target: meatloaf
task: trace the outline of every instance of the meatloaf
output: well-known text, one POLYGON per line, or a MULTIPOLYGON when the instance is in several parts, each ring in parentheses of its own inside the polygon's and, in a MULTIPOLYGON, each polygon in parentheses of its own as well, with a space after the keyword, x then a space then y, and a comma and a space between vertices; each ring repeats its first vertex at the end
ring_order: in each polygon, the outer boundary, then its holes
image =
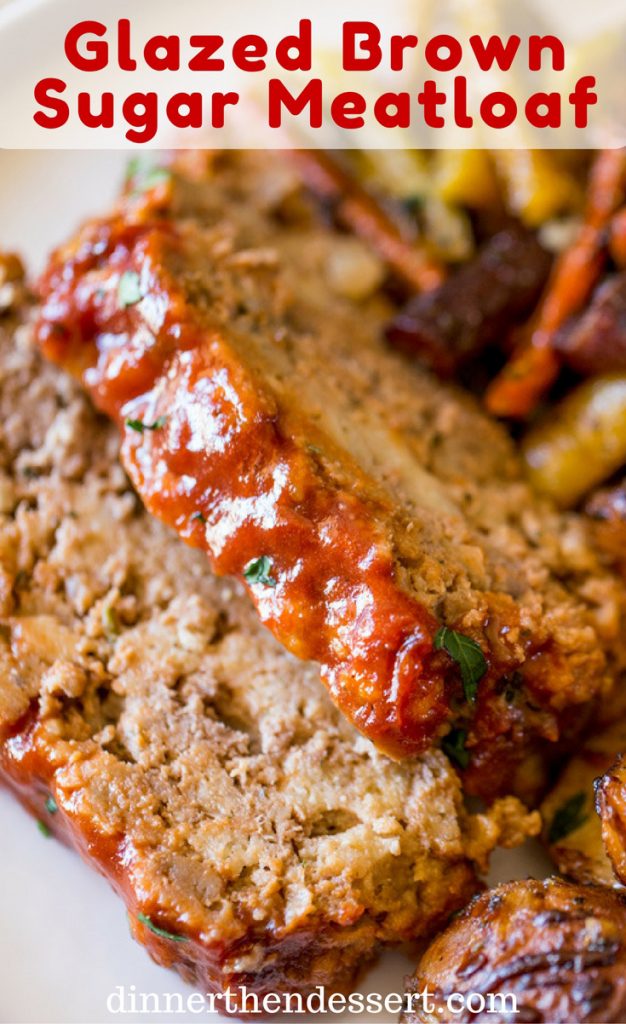
POLYGON ((466 771, 467 790, 489 797, 509 788, 528 793, 538 783, 547 748, 569 743, 599 698, 608 692, 622 656, 623 587, 598 566, 576 517, 563 517, 531 495, 506 430, 485 416, 471 400, 403 361, 381 340, 391 311, 380 289, 356 298, 337 285, 337 261, 356 242, 330 227, 299 185, 284 154, 218 153, 183 157, 169 170, 136 173, 112 216, 89 224, 54 256, 40 286, 44 303, 37 339, 47 356, 69 368, 121 430, 123 463, 148 509, 210 555, 215 571, 244 579, 261 619, 292 654, 315 661, 335 702, 361 731, 394 758, 414 756, 442 737, 466 771))
POLYGON ((0 322, 0 775, 48 831, 72 844, 110 880, 127 904, 133 933, 160 963, 173 965, 207 991, 241 984, 256 992, 345 985, 380 945, 426 935, 475 890, 489 851, 498 842, 514 842, 537 827, 536 815, 526 817, 514 799, 502 800, 489 815, 469 815, 463 807, 458 776, 438 750, 402 766, 378 753, 337 711, 320 685, 318 667, 296 660, 262 627, 241 585, 213 577, 201 552, 192 550, 144 512, 116 458, 118 437, 68 377, 40 360, 27 329, 5 315, 0 322))

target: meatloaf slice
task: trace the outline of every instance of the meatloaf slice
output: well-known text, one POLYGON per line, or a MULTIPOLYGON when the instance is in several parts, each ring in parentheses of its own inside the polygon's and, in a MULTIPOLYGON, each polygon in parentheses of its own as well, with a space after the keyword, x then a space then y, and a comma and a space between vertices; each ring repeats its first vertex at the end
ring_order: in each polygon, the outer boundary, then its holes
POLYGON ((244 984, 255 992, 344 985, 379 946, 427 934, 476 889, 478 868, 497 841, 514 841, 538 822, 524 816, 514 798, 502 801, 488 817, 465 812, 458 779, 445 756, 436 750, 405 766, 387 760, 342 717, 319 684, 319 670, 292 657, 264 630, 240 584, 215 579, 203 558, 143 511, 116 459, 118 441, 113 428, 99 418, 71 380, 39 358, 26 330, 4 316, 0 325, 0 777, 54 834, 70 842, 109 879, 127 904, 133 933, 160 963, 175 965, 185 977, 211 990, 244 984))
POLYGON ((216 571, 245 579, 261 619, 293 654, 318 662, 333 699, 362 732, 395 758, 417 754, 447 732, 467 773, 467 787, 487 797, 506 788, 532 789, 544 746, 572 738, 597 699, 609 689, 620 647, 621 587, 598 567, 575 517, 564 518, 532 496, 507 434, 467 398, 407 364, 380 341, 391 310, 379 292, 358 301, 336 293, 336 261, 351 240, 327 227, 299 187, 281 153, 233 154, 181 159, 169 174, 136 177, 113 215, 89 225, 53 257, 41 286, 45 304, 37 336, 45 354, 71 369, 122 430, 122 460, 147 507, 193 545, 209 551, 216 571), (467 644, 475 665, 465 680, 449 652, 467 644))

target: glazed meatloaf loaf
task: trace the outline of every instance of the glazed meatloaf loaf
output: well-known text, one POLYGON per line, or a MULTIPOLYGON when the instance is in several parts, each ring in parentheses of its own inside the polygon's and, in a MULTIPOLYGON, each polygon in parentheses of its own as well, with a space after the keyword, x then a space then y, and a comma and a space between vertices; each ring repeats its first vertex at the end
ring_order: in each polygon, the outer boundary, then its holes
POLYGON ((344 985, 380 945, 426 935, 477 888, 477 873, 496 841, 515 841, 538 824, 512 798, 499 803, 489 816, 465 813, 456 772, 438 750, 402 767, 388 760, 344 720, 320 685, 318 668, 293 659, 263 627, 239 583, 215 579, 202 554, 189 548, 143 511, 117 460, 115 429, 99 418, 69 378, 40 360, 25 328, 16 333, 5 314, 0 329, 0 775, 48 830, 71 843, 110 880, 127 904, 133 932, 159 962, 176 965, 185 977, 211 990, 244 984, 258 992, 344 985))
POLYGON ((528 793, 538 781, 544 748, 571 740, 598 698, 609 690, 621 654, 622 587, 599 568, 576 518, 560 516, 531 495, 509 437, 471 402, 387 350, 381 338, 391 310, 378 289, 354 299, 359 286, 377 279, 359 242, 330 228, 299 186, 284 155, 232 153, 180 158, 171 171, 136 172, 116 212, 87 226, 53 258, 41 285, 45 305, 37 336, 46 355, 70 368, 122 431, 122 461, 149 510, 211 556, 215 570, 244 579, 262 620, 293 654, 318 662, 333 699, 360 730, 394 758, 416 755, 441 738, 465 768, 467 789, 486 797, 510 787, 528 793), (351 260, 358 268, 352 280, 337 269, 351 260))

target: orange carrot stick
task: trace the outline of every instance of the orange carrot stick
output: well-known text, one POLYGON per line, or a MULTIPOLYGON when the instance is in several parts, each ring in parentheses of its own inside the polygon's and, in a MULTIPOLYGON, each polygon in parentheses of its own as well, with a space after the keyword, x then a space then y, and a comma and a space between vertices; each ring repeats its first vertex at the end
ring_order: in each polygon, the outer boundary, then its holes
POLYGON ((558 375, 561 360, 552 347, 552 338, 567 318, 582 308, 599 277, 606 258, 606 230, 615 211, 623 203, 626 178, 626 149, 602 151, 597 157, 590 173, 587 203, 583 224, 572 246, 563 252, 557 261, 538 309, 527 329, 522 347, 489 386, 486 397, 487 408, 495 415, 522 418, 529 414, 558 375))
POLYGON ((307 187, 321 199, 332 204, 335 215, 342 224, 369 243, 412 292, 429 290, 441 284, 445 276, 444 268, 428 251, 425 245, 407 240, 399 228, 385 213, 370 194, 350 175, 343 170, 326 151, 292 150, 292 159, 307 187))
POLYGON ((610 241, 609 246, 612 258, 620 269, 626 269, 626 207, 622 207, 615 215, 612 221, 610 235, 610 241))

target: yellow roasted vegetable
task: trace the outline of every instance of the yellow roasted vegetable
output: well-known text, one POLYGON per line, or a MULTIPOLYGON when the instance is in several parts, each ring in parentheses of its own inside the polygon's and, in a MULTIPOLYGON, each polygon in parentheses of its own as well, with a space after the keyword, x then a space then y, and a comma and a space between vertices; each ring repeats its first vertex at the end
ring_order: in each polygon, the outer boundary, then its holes
POLYGON ((436 174, 430 159, 422 150, 369 150, 350 153, 349 158, 359 179, 374 191, 406 204, 414 203, 422 234, 440 258, 446 262, 459 262, 472 256, 474 246, 471 224, 465 211, 443 198, 437 185, 436 174))
POLYGON ((583 884, 592 883, 614 886, 618 885, 602 841, 601 822, 594 805, 594 781, 611 767, 620 752, 626 749, 626 718, 620 717, 604 729, 598 727, 570 759, 556 783, 542 804, 541 811, 544 824, 543 837, 551 857, 561 873, 583 884))
POLYGON ((556 407, 549 412, 543 422, 529 432, 523 443, 523 452, 531 482, 538 491, 549 495, 562 507, 573 506, 593 487, 607 479, 626 462, 626 373, 616 373, 590 379, 575 389, 556 407))
POLYGON ((390 197, 400 200, 423 198, 431 189, 428 161, 425 153, 417 150, 364 150, 348 152, 346 157, 354 166, 358 177, 367 185, 388 194, 390 197))
POLYGON ((504 189, 507 205, 529 227, 538 227, 551 218, 579 211, 582 207, 584 195, 581 183, 550 151, 538 150, 503 150, 493 152, 493 158, 504 189))
POLYGON ((445 202, 467 206, 471 208, 488 208, 497 204, 500 191, 491 156, 486 150, 440 150, 433 153, 434 167, 434 184, 435 190, 445 202))

